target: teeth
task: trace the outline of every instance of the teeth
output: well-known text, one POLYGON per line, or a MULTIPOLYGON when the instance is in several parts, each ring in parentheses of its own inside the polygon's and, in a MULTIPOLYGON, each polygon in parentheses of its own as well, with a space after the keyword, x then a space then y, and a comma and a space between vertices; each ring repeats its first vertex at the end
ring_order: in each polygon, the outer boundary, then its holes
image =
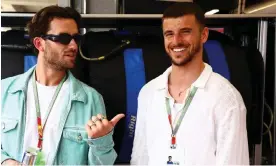
POLYGON ((184 51, 186 49, 184 48, 174 48, 173 51, 178 52, 184 51))

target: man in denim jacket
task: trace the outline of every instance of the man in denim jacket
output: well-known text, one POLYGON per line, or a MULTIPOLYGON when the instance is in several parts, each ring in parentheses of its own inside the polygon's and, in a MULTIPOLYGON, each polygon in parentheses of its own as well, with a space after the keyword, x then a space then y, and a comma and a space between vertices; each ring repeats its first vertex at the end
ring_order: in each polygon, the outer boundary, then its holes
POLYGON ((25 152, 34 147, 40 153, 45 164, 50 165, 56 164, 85 165, 108 165, 113 164, 117 156, 116 152, 113 148, 114 144, 112 137, 113 132, 113 128, 116 124, 124 115, 120 114, 108 121, 105 116, 105 109, 102 97, 96 90, 86 85, 75 78, 68 70, 74 67, 80 40, 79 30, 81 15, 71 8, 64 8, 56 6, 49 6, 39 11, 28 24, 29 35, 38 57, 37 65, 23 74, 2 80, 1 107, 1 125, 2 131, 1 136, 2 140, 1 145, 1 164, 16 165, 21 163, 25 152))

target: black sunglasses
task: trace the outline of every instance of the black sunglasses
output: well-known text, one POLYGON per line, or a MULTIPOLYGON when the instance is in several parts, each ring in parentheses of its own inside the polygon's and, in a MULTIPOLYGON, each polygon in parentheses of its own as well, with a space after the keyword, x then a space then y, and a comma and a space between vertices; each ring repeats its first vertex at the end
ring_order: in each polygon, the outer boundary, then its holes
POLYGON ((47 39, 48 39, 54 42, 58 42, 62 44, 67 45, 71 42, 71 41, 73 38, 78 45, 81 41, 81 37, 83 37, 79 34, 76 34, 72 36, 70 34, 66 33, 62 33, 58 35, 49 34, 41 36, 44 40, 47 39))

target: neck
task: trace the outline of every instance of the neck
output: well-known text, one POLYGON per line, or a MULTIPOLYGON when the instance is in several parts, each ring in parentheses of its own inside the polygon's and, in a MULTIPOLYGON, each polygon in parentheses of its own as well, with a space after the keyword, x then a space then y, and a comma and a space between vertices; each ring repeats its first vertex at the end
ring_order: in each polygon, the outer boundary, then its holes
POLYGON ((62 71, 55 70, 51 68, 48 67, 42 63, 38 61, 35 71, 36 71, 36 81, 46 86, 54 86, 58 85, 66 74, 66 71, 62 70, 62 71))
POLYGON ((204 68, 204 64, 202 60, 200 59, 192 59, 194 60, 188 63, 183 66, 180 66, 172 65, 172 71, 169 77, 169 85, 176 87, 180 89, 186 89, 191 86, 192 83, 196 81, 196 80, 200 75, 204 68))

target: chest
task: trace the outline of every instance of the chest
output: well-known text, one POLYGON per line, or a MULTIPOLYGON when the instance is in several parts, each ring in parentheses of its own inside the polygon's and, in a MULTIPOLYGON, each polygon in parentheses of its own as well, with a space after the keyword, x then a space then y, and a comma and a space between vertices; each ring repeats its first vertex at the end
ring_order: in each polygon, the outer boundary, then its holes
POLYGON ((176 103, 183 103, 189 91, 188 92, 188 88, 187 90, 182 90, 171 88, 170 87, 168 91, 168 95, 169 95, 174 99, 176 103))
MULTIPOLYGON (((204 97, 200 94, 196 94, 193 99, 184 116, 178 130, 177 135, 179 140, 182 140, 178 143, 185 143, 188 139, 190 143, 196 140, 195 138, 203 138, 207 135, 214 135, 214 129, 215 124, 213 116, 213 109, 212 105, 209 100, 204 100, 204 97)), ((166 108, 166 100, 164 94, 160 93, 156 93, 153 97, 152 103, 149 103, 147 111, 147 133, 148 141, 149 145, 156 142, 163 143, 170 141, 171 137, 171 127, 168 118, 168 114, 166 108)), ((181 114, 181 112, 178 113, 181 114)))

